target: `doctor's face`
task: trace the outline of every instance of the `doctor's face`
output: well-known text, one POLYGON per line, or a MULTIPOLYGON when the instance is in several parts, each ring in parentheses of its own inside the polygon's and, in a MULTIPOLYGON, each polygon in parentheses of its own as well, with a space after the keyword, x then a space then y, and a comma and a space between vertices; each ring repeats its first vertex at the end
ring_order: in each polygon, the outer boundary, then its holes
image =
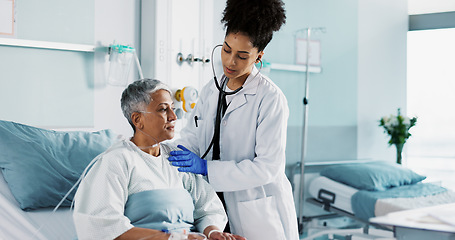
POLYGON ((151 95, 152 100, 148 106, 145 111, 148 112, 143 114, 144 120, 144 131, 154 137, 155 137, 158 142, 171 139, 174 137, 174 131, 175 121, 177 118, 174 112, 174 106, 173 101, 169 92, 165 90, 158 90, 151 95))
POLYGON ((226 36, 223 46, 222 45, 221 57, 224 73, 229 79, 238 80, 244 82, 252 70, 253 64, 257 61, 258 57, 261 58, 264 53, 262 51, 258 53, 258 49, 254 47, 248 36, 240 32, 236 33, 231 33, 226 36))

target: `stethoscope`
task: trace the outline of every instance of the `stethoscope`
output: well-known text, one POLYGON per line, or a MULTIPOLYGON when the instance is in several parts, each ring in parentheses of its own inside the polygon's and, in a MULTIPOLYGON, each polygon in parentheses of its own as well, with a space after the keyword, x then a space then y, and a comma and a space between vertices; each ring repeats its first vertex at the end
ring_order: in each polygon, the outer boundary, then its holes
MULTIPOLYGON (((223 74, 222 81, 223 88, 221 88, 218 82, 215 71, 213 57, 215 49, 224 45, 220 44, 214 47, 211 54, 211 64, 214 77, 214 79, 213 77, 216 86, 219 92, 225 95, 231 95, 236 93, 243 89, 243 85, 237 89, 233 91, 229 92, 224 91, 224 89, 227 83, 227 79, 223 74)), ((220 103, 217 104, 220 105, 220 103)))
MULTIPOLYGON (((228 95, 232 95, 237 93, 243 89, 243 85, 235 90, 233 91, 228 92, 224 90, 226 87, 228 78, 223 74, 221 85, 218 82, 215 71, 213 57, 215 49, 224 45, 220 44, 214 47, 211 54, 211 63, 213 74, 213 78, 216 87, 220 93, 219 96, 217 106, 215 125, 215 129, 219 129, 221 121, 222 115, 223 104, 222 103, 223 98, 228 95)), ((219 134, 220 133, 215 130, 210 144, 205 152, 202 156, 201 158, 203 159, 206 157, 210 150, 213 146, 215 142, 217 133, 219 136, 219 134)), ((258 60, 261 62, 261 66, 259 70, 254 77, 255 78, 256 78, 262 68, 262 62, 259 58, 258 60)), ((219 142, 219 137, 218 135, 218 140, 219 142)))

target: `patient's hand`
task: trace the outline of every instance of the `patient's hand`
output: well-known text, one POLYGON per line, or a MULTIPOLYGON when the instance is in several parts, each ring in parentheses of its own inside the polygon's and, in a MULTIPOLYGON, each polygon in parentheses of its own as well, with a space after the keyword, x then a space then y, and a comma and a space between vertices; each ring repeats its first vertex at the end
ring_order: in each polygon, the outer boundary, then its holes
POLYGON ((216 231, 218 232, 213 232, 210 236, 209 240, 245 240, 247 239, 238 235, 222 232, 220 232, 216 231))
POLYGON ((205 237, 205 235, 197 233, 191 233, 189 234, 187 239, 190 240, 203 240, 207 239, 205 237))

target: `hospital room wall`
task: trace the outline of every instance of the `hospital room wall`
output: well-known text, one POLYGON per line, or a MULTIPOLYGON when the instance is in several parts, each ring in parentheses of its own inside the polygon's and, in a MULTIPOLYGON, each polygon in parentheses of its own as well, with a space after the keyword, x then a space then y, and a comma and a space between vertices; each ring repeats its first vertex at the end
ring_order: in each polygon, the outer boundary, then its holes
MULTIPOLYGON (((325 0, 285 0, 288 18, 287 23, 276 35, 266 50, 265 60, 274 63, 294 64, 294 32, 305 27, 325 27, 327 32, 313 36, 321 40, 322 50, 322 73, 310 73, 309 110, 308 161, 341 160, 363 158, 393 158, 393 149, 387 147, 386 137, 377 125, 377 119, 383 115, 394 113, 397 107, 405 108, 406 48, 407 17, 407 1, 381 0, 345 0, 341 1, 325 0)), ((115 41, 122 44, 132 44, 140 52, 140 0, 129 1, 113 0, 96 0, 95 5, 95 35, 94 44, 107 46, 115 41)), ((105 79, 108 66, 107 53, 96 53, 94 64, 94 113, 93 130, 108 128, 125 135, 130 135, 131 131, 120 110, 120 95, 124 87, 107 86, 105 79)), ((282 88, 288 99, 290 110, 287 153, 288 166, 300 160, 302 120, 303 112, 304 73, 272 70, 269 76, 282 88)), ((215 1, 214 20, 218 24, 225 1, 215 1)), ((225 35, 220 25, 214 24, 214 40, 219 43, 225 35)), ((138 78, 138 74, 133 72, 130 80, 138 78)))
POLYGON ((407 98, 406 92, 407 86, 407 34, 409 26, 408 6, 406 1, 387 0, 383 1, 369 0, 359 0, 359 29, 358 46, 359 50, 358 61, 358 83, 357 122, 358 158, 384 159, 392 162, 396 162, 396 151, 394 146, 388 146, 388 137, 378 125, 378 121, 381 117, 392 114, 396 114, 398 108, 401 108, 401 113, 406 114, 407 98))
MULTIPOLYGON (((107 52, 107 47, 114 43, 134 46, 140 58, 140 0, 129 1, 115 0, 98 0, 93 2, 94 6, 94 35, 93 44, 98 48, 94 56, 94 67, 86 74, 93 74, 93 79, 94 83, 88 86, 88 91, 93 93, 92 108, 87 110, 87 114, 93 117, 92 124, 83 126, 62 124, 57 126, 48 125, 44 126, 38 126, 57 130, 66 131, 80 130, 87 131, 95 131, 103 129, 111 129, 117 133, 127 136, 132 134, 131 128, 122 114, 120 107, 120 99, 124 86, 114 86, 107 84, 107 78, 109 67, 109 56, 107 52)), ((130 82, 140 77, 134 67, 129 76, 130 82)), ((26 125, 31 123, 24 122, 26 125)), ((69 3, 66 6, 71 7, 69 3)))
MULTIPOLYGON (((14 58, 9 59, 2 57, 4 68, 0 76, 3 92, 2 120, 9 120, 39 127, 61 130, 86 130, 91 131, 109 128, 120 134, 128 135, 132 132, 120 109, 120 95, 124 88, 108 85, 106 79, 109 64, 108 60, 107 47, 114 43, 133 45, 140 52, 140 0, 129 1, 115 0, 108 0, 86 1, 82 3, 48 0, 36 4, 32 1, 17 1, 16 12, 17 38, 44 41, 94 45, 98 48, 95 53, 84 53, 51 49, 27 48, 0 46, 7 57, 10 53, 14 58), (9 108, 21 114, 10 114, 9 108)), ((130 81, 138 78, 136 71, 131 71, 130 81)))
MULTIPOLYGON (((94 1, 95 7, 95 42, 97 45, 108 46, 113 43, 131 45, 135 47, 140 58, 140 18, 141 14, 140 7, 140 0, 129 1, 115 0, 98 0, 94 1)), ((109 66, 108 55, 104 53, 99 53, 95 58, 95 72, 94 107, 94 124, 93 129, 96 130, 109 128, 122 135, 129 136, 133 133, 122 113, 120 107, 120 99, 124 86, 114 86, 106 84, 106 77, 109 66)), ((133 65, 129 79, 130 82, 140 77, 133 65)))
MULTIPOLYGON (((321 62, 322 72, 309 74, 309 101, 307 153, 305 161, 310 162, 365 159, 383 159, 393 161, 394 149, 388 148, 386 136, 378 126, 378 119, 384 115, 394 113, 399 106, 405 111, 406 69, 406 35, 408 23, 407 2, 390 0, 345 0, 341 1, 323 0, 310 0, 306 1, 292 0, 285 0, 287 12, 287 23, 275 36, 266 50, 265 59, 272 63, 295 64, 294 37, 297 30, 308 27, 325 27, 325 33, 314 33, 312 39, 321 40, 321 62)), ((287 97, 290 109, 290 116, 288 124, 287 157, 287 167, 292 167, 301 159, 303 103, 305 73, 276 70, 272 69, 269 76, 281 88, 287 97)))

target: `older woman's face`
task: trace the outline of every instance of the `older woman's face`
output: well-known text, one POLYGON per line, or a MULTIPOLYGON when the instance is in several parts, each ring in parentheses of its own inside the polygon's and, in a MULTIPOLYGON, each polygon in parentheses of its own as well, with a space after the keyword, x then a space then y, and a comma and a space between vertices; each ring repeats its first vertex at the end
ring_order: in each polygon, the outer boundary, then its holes
POLYGON ((174 136, 174 131, 175 121, 177 118, 173 110, 174 106, 173 101, 169 92, 165 90, 159 90, 151 95, 152 99, 151 103, 147 106, 146 111, 151 113, 144 113, 144 131, 153 136, 160 142, 166 140, 172 139, 174 136))

